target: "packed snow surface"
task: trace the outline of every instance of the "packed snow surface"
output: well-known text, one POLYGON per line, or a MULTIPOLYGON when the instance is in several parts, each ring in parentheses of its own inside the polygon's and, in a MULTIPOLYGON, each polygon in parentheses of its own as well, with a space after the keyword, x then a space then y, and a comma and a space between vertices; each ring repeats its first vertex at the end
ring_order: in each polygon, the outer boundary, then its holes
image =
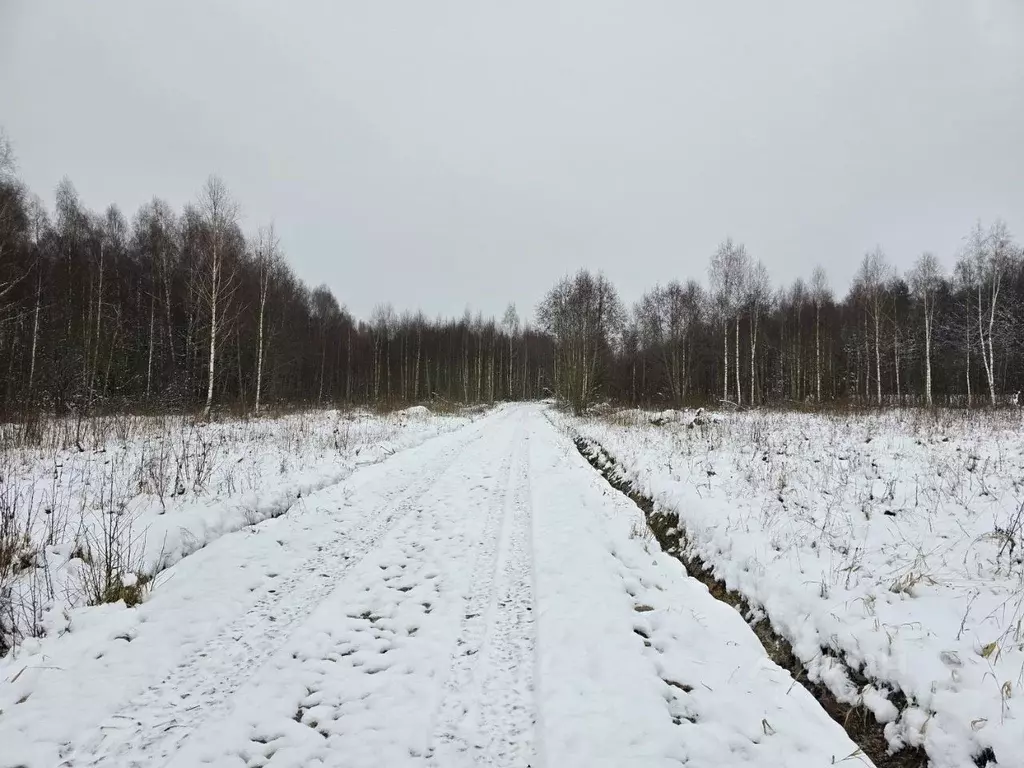
POLYGON ((866 707, 882 724, 892 747, 923 745, 934 768, 973 765, 992 750, 1000 766, 1024 766, 1024 478, 1024 445, 1018 411, 967 412, 919 410, 855 414, 741 413, 693 420, 693 413, 624 411, 591 418, 558 417, 577 434, 599 445, 613 458, 624 478, 661 508, 678 513, 689 551, 713 566, 715 575, 766 613, 775 629, 787 638, 814 678, 825 682, 840 699, 866 707), (837 656, 870 680, 860 689, 835 660, 837 656), (896 690, 906 696, 900 710, 892 700, 896 690))
POLYGON ((172 565, 225 534, 287 512, 309 494, 342 481, 358 468, 471 422, 470 416, 434 415, 423 406, 385 416, 363 411, 322 410, 281 416, 196 423, 185 417, 105 417, 81 420, 67 419, 47 423, 35 440, 19 440, 16 425, 0 425, 0 509, 9 514, 19 540, 17 558, 25 567, 6 585, 0 568, 0 589, 10 589, 8 601, 0 600, 0 634, 11 631, 6 605, 18 630, 16 640, 41 633, 58 634, 65 630, 67 608, 90 602, 91 593, 111 559, 125 586, 133 585, 141 574, 150 574, 172 565))
POLYGON ((74 610, 64 635, 45 638, 0 661, 0 766, 198 766, 492 766, 544 767, 701 766, 820 766, 867 763, 843 731, 802 687, 770 660, 744 621, 650 542, 639 510, 591 470, 541 404, 500 408, 471 424, 357 470, 342 481, 307 494, 284 515, 216 539, 163 572, 146 601, 131 609, 118 604, 74 610))

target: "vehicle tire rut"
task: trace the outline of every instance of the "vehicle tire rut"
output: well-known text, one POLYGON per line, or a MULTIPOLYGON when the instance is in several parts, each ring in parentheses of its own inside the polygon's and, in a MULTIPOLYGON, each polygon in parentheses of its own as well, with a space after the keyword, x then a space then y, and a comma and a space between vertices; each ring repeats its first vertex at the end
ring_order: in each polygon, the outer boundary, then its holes
POLYGON ((418 502, 483 435, 478 433, 448 449, 422 471, 418 471, 399 490, 388 495, 381 513, 361 524, 355 530, 324 543, 302 566, 277 580, 274 588, 261 595, 244 613, 219 630, 158 682, 128 701, 118 712, 109 717, 87 743, 72 746, 62 757, 61 767, 126 765, 137 766, 158 764, 172 755, 200 724, 221 716, 231 706, 232 696, 285 642, 306 615, 331 594, 335 586, 415 510, 418 502))
POLYGON ((490 524, 491 531, 475 562, 476 586, 466 600, 466 611, 439 711, 429 759, 432 766, 527 766, 533 763, 533 731, 536 721, 533 672, 534 636, 533 585, 528 439, 521 429, 514 438, 503 495, 490 524))

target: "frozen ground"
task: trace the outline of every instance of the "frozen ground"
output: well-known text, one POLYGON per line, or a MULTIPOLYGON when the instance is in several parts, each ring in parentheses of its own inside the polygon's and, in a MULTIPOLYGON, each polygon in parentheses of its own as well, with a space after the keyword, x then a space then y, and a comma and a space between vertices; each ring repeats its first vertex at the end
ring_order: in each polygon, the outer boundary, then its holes
POLYGON ((42 422, 29 440, 20 425, 0 424, 0 648, 43 634, 60 634, 66 627, 66 608, 103 600, 102 594, 179 561, 222 535, 285 512, 312 492, 338 483, 359 467, 469 423, 468 416, 434 415, 422 407, 385 415, 356 411, 313 411, 272 418, 243 419, 197 424, 184 417, 146 417, 128 416, 42 422))
POLYGON ((846 702, 861 704, 884 723, 891 746, 923 745, 935 767, 968 766, 997 758, 999 765, 1024 766, 1024 522, 1020 512, 1024 491, 1024 444, 1018 412, 956 412, 892 411, 859 415, 820 415, 758 412, 697 419, 703 423, 690 427, 694 414, 627 411, 586 419, 559 418, 573 430, 604 447, 633 486, 665 510, 678 512, 692 552, 713 566, 716 576, 762 609, 812 672, 846 702), (836 654, 876 683, 860 690, 834 661, 836 654))
POLYGON ((75 610, 64 636, 47 638, 0 661, 0 767, 76 766, 533 766, 793 766, 862 765, 856 747, 801 686, 771 662, 738 613, 714 600, 677 562, 648 542, 638 508, 608 486, 579 456, 567 434, 552 425, 542 405, 506 407, 304 496, 287 514, 218 539, 163 572, 146 601, 131 609, 119 605, 75 610))

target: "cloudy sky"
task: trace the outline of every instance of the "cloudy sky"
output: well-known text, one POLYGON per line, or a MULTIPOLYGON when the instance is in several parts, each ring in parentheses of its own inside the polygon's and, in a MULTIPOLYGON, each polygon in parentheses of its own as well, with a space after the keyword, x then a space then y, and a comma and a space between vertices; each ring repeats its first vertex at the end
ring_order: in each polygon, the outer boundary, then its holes
POLYGON ((825 264, 834 285, 844 290, 863 252, 878 243, 901 268, 927 248, 949 263, 975 218, 1003 217, 1019 239, 1024 231, 1024 4, 1016 0, 905 0, 901 2, 693 2, 674 0, 295 2, 216 0, 167 3, 0 0, 0 120, 15 145, 22 178, 47 200, 65 173, 91 208, 116 202, 129 214, 155 193, 177 206, 195 198, 209 173, 220 174, 242 206, 247 230, 274 219, 296 273, 312 284, 325 282, 358 317, 382 301, 435 314, 460 314, 467 306, 497 315, 510 300, 528 314, 553 280, 582 266, 606 272, 629 302, 655 282, 705 275, 708 257, 727 234, 744 242, 782 284, 825 264))

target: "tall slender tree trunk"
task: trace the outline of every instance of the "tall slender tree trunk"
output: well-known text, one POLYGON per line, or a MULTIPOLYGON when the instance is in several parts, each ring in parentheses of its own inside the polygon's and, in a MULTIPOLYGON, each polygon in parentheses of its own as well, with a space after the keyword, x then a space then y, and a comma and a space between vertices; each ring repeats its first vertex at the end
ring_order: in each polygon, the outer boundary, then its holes
POLYGON ((482 331, 478 338, 478 344, 476 366, 477 370, 476 383, 476 399, 478 403, 484 401, 483 390, 483 338, 482 331))
POLYGON ((244 409, 246 396, 245 393, 245 377, 243 376, 242 355, 242 347, 240 330, 236 323, 234 330, 235 341, 236 379, 236 389, 238 402, 244 409))
POLYGON ((525 401, 528 397, 528 384, 529 380, 528 376, 529 372, 528 367, 528 342, 524 333, 523 346, 523 375, 522 379, 523 383, 523 398, 525 401))
POLYGON ((737 405, 741 405, 741 395, 742 391, 741 384, 740 357, 740 313, 737 312, 735 320, 735 372, 737 405))
POLYGON ((723 344, 723 358, 724 362, 723 383, 723 401, 728 401, 729 360, 728 347, 728 338, 729 334, 728 325, 728 320, 724 321, 723 344))
POLYGON ((928 301, 928 296, 925 295, 925 371, 926 375, 925 379, 926 402, 929 407, 933 407, 932 382, 931 355, 931 308, 928 301))
POLYGON ((580 365, 582 369, 582 377, 580 389, 578 394, 579 398, 577 405, 577 409, 580 413, 585 406, 587 401, 587 395, 590 385, 589 376, 588 355, 585 342, 581 354, 580 365))
POLYGON ((966 363, 965 374, 966 386, 967 400, 968 408, 972 406, 971 376, 970 357, 970 345, 968 339, 968 343, 966 346, 966 363))
POLYGON ((692 348, 692 338, 691 333, 689 330, 684 338, 683 353, 683 366, 681 378, 681 402, 685 403, 688 398, 690 383, 690 365, 692 357, 691 346, 692 348))
POLYGON ((321 357, 318 378, 318 393, 317 400, 318 404, 322 404, 323 398, 325 361, 326 353, 326 340, 322 340, 321 345, 321 357))
POLYGON ((785 360, 786 338, 786 325, 784 317, 780 325, 780 342, 778 346, 778 371, 776 391, 776 395, 779 400, 785 399, 785 382, 786 370, 785 360))
POLYGON ((467 328, 466 334, 464 338, 462 383, 463 393, 463 399, 465 403, 470 403, 469 384, 470 371, 469 350, 469 332, 467 328))
POLYGON ((379 399, 381 376, 380 343, 379 336, 375 336, 373 342, 373 399, 376 403, 379 399))
POLYGON ((414 400, 419 401, 420 397, 420 367, 422 347, 422 327, 417 326, 417 345, 414 368, 413 378, 413 390, 414 400))
POLYGON ((91 333, 93 325, 94 286, 90 276, 88 287, 88 311, 84 322, 82 331, 83 339, 83 354, 82 381, 83 390, 87 395, 89 387, 89 379, 91 367, 92 342, 91 333))
POLYGON ((215 380, 216 343, 218 330, 218 307, 220 272, 219 255, 217 250, 216 235, 214 235, 214 245, 211 290, 211 322, 208 364, 208 382, 204 417, 209 418, 212 408, 215 380))
POLYGON ((390 353, 390 336, 388 336, 385 341, 385 363, 386 385, 386 399, 389 404, 392 400, 392 382, 393 378, 390 353))
POLYGON ((815 308, 815 354, 816 358, 815 383, 815 392, 816 400, 819 404, 822 400, 821 393, 821 360, 820 337, 820 301, 816 301, 815 308))
POLYGON ((351 326, 350 324, 347 329, 346 346, 346 376, 345 397, 347 403, 351 403, 352 395, 351 389, 352 379, 352 363, 351 365, 352 349, 351 326))
POLYGON ((37 289, 33 320, 33 328, 30 361, 30 368, 28 386, 29 395, 32 397, 37 355, 39 322, 41 298, 41 274, 37 278, 37 289))
POLYGON ((172 317, 170 282, 165 274, 164 281, 164 301, 166 320, 166 328, 168 343, 168 350, 171 361, 172 371, 177 364, 174 343, 174 329, 172 317))
POLYGON ((830 336, 828 340, 828 360, 829 370, 828 374, 829 380, 829 391, 830 399, 835 399, 837 395, 837 386, 834 361, 835 363, 835 359, 832 336, 830 336))
POLYGON ((103 378, 103 385, 101 389, 101 395, 105 398, 107 394, 111 370, 120 331, 120 310, 118 309, 115 317, 113 338, 110 347, 107 364, 103 378))
POLYGON ((756 405, 755 379, 756 359, 756 341, 758 318, 757 307, 752 309, 750 333, 750 343, 751 347, 750 364, 750 398, 749 402, 751 407, 756 405))
POLYGON ((896 329, 896 324, 894 320, 894 358, 895 380, 895 388, 897 404, 901 403, 900 369, 899 338, 896 329))
POLYGON ((399 393, 400 398, 403 403, 408 402, 408 380, 410 368, 409 359, 410 351, 408 343, 407 333, 403 328, 400 354, 401 360, 400 372, 399 393))
POLYGON ((871 384, 870 380, 871 374, 871 356, 870 333, 868 323, 868 310, 866 310, 864 320, 864 355, 865 375, 864 402, 866 404, 870 402, 871 392, 871 384))
POLYGON ((98 375, 100 363, 101 327, 103 303, 104 254, 104 249, 102 241, 99 248, 99 261, 98 290, 96 312, 95 349, 93 360, 93 370, 90 375, 89 394, 90 401, 92 400, 95 383, 95 379, 98 375))
POLYGON ((258 323, 257 346, 257 371, 254 410, 258 415, 261 405, 262 384, 264 351, 264 340, 265 312, 267 293, 266 283, 261 287, 260 304, 258 323))
MULTIPOLYGON (((991 299, 988 324, 988 378, 991 402, 992 406, 996 404, 994 357, 993 336, 994 338, 994 321, 996 309, 996 304, 998 296, 998 288, 994 287, 991 293, 991 299)), ((993 281, 998 280, 994 276, 993 281)))
POLYGON ((795 349, 796 367, 795 390, 795 399, 800 402, 803 398, 804 389, 803 384, 802 347, 802 298, 797 304, 796 346, 795 349))
POLYGON ((491 346, 489 358, 489 371, 488 376, 489 402, 492 403, 495 401, 495 338, 492 333, 491 342, 491 346))
POLYGON ((878 301, 876 298, 875 303, 874 322, 875 342, 876 376, 877 401, 878 405, 882 404, 881 376, 880 363, 881 359, 880 348, 880 322, 878 301))
POLYGON ((154 351, 155 338, 155 292, 151 297, 151 306, 149 326, 149 337, 147 361, 146 386, 146 399, 149 400, 151 396, 152 368, 154 351))
POLYGON ((982 285, 979 281, 977 290, 978 296, 978 328, 979 342, 982 353, 982 360, 987 382, 989 386, 991 402, 994 404, 994 392, 993 379, 989 354, 989 348, 984 334, 983 317, 982 285))

